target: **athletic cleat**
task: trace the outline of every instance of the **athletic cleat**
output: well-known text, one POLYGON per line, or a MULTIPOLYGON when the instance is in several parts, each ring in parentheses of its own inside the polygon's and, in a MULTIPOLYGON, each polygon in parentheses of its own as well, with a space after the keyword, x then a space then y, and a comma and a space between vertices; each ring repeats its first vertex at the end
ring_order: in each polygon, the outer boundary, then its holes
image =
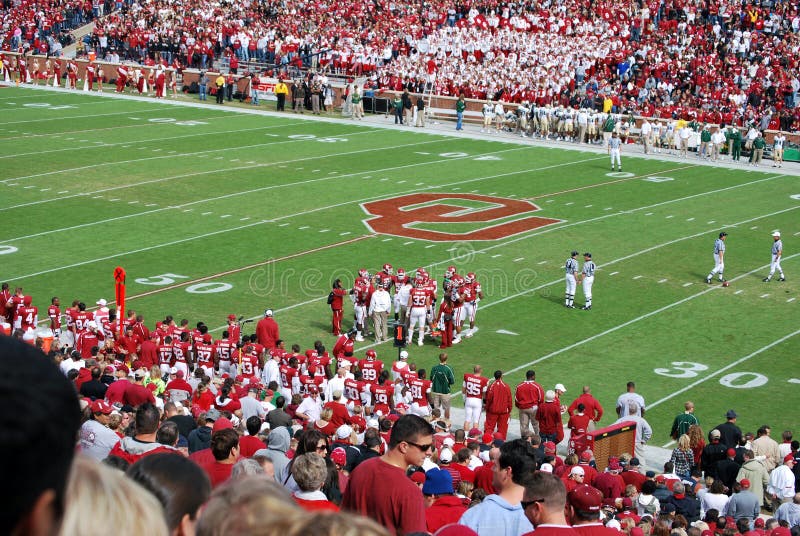
POLYGON ((423 346, 424 343, 421 341, 419 341, 418 344, 418 346, 423 346))
POLYGON ((575 306, 573 305, 565 305, 566 308, 575 309, 575 306))
POLYGON ((589 306, 585 306, 581 307, 581 310, 589 310, 591 309, 591 305, 587 305, 589 306))
POLYGON ((355 341, 359 342, 363 342, 365 339, 361 336, 357 336, 355 339, 355 341))
POLYGON ((471 331, 467 331, 464 336, 466 338, 471 338, 473 336, 473 332, 470 330, 471 331))
POLYGON ((711 278, 706 278, 705 280, 707 284, 711 284, 711 278))
POLYGON ((785 282, 785 277, 780 277, 779 281, 781 282, 785 282))
POLYGON ((455 337, 454 339, 453 337, 452 343, 453 345, 458 344, 461 342, 461 338, 459 337, 455 337))
POLYGON ((770 282, 770 278, 768 277, 765 278, 761 281, 766 282, 770 282))

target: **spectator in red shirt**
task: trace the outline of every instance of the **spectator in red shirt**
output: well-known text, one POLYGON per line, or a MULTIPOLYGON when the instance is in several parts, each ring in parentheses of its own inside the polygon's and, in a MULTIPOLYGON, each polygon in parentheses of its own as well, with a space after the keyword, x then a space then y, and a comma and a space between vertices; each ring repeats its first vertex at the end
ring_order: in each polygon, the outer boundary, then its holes
POLYGON ((258 437, 258 434, 261 430, 262 420, 257 416, 250 416, 246 422, 246 428, 249 435, 244 435, 239 438, 240 456, 243 458, 249 458, 253 456, 256 451, 267 448, 265 443, 258 437))
POLYGON ((256 328, 256 334, 258 339, 258 343, 264 346, 268 350, 275 348, 276 342, 280 338, 279 331, 279 326, 273 317, 273 313, 272 309, 265 309, 264 318, 259 321, 256 328))
POLYGON ((155 404, 155 399, 153 393, 144 386, 144 380, 147 375, 146 370, 140 369, 134 372, 134 382, 128 385, 123 396, 123 403, 131 406, 135 408, 147 403, 155 404))
POLYGON ((231 473, 233 466, 239 458, 240 449, 239 444, 239 437, 228 420, 224 418, 220 418, 214 425, 215 430, 212 432, 210 448, 214 458, 214 462, 202 467, 208 475, 213 489, 230 478, 231 473))
POLYGON ((106 400, 111 404, 118 403, 123 405, 124 395, 130 383, 128 379, 129 370, 127 366, 123 365, 117 365, 114 374, 115 374, 116 380, 110 384, 105 394, 106 400))
POLYGON ((539 426, 536 417, 536 413, 539 405, 543 402, 544 396, 544 392, 540 384, 535 381, 535 371, 531 370, 526 372, 526 380, 517 386, 514 394, 515 404, 519 410, 520 430, 520 435, 527 431, 530 423, 534 433, 539 434, 539 426))
POLYGON ((556 444, 562 441, 564 436, 561 418, 561 410, 560 405, 556 399, 554 390, 548 390, 545 394, 545 401, 540 406, 537 412, 537 418, 539 422, 540 434, 543 442, 551 441, 556 444))
POLYGON ((454 487, 451 473, 443 469, 433 468, 425 473, 425 481, 422 487, 422 492, 425 497, 426 509, 425 514, 428 533, 433 533, 443 526, 452 523, 456 523, 468 508, 461 499, 454 495, 454 487))
POLYGON ((406 471, 410 465, 421 466, 432 446, 433 429, 429 423, 420 417, 412 415, 403 415, 393 425, 389 442, 389 449, 383 456, 370 459, 361 463, 353 470, 343 497, 342 508, 371 518, 392 532, 410 533, 426 531, 425 508, 421 491, 406 475, 406 471), (385 484, 391 482, 391 487, 385 484))
POLYGON ((584 484, 571 491, 568 495, 569 509, 568 507, 569 519, 577 533, 583 536, 619 536, 619 531, 603 525, 600 519, 601 508, 604 503, 603 495, 599 490, 584 484))

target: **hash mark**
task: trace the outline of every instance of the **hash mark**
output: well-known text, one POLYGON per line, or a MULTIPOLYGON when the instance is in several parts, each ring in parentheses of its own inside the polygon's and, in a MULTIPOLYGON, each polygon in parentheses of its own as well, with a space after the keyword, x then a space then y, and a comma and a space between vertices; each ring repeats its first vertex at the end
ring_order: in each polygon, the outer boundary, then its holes
POLYGON ((664 219, 670 219, 674 217, 673 215, 669 215, 664 219))
POLYGON ((288 222, 286 223, 279 224, 279 227, 284 227, 290 225, 288 222))
POLYGON ((613 209, 613 207, 608 207, 604 208, 604 211, 609 211, 613 209))
POLYGON ((321 233, 325 233, 331 231, 328 229, 322 229, 318 231, 321 233))
POLYGON ((193 209, 189 208, 191 209, 184 209, 181 211, 185 213, 193 211, 193 209))
POLYGON ((569 206, 574 204, 574 202, 568 202, 564 204, 567 206, 569 206))
POLYGON ((92 199, 100 199, 104 196, 101 196, 97 195, 99 196, 93 196, 92 199))
POLYGON ((302 230, 308 229, 311 227, 309 226, 302 226, 297 229, 302 230))
POLYGON ((383 242, 387 242, 393 240, 391 237, 390 238, 386 238, 381 241, 383 242))
POLYGON ((502 254, 496 254, 491 257, 493 258, 497 258, 502 256, 502 254))
POLYGON ((340 233, 340 236, 345 236, 351 234, 351 232, 348 231, 340 233))
POLYGON ((111 202, 115 202, 120 200, 120 198, 112 198, 108 200, 111 202))
POLYGON ((658 281, 659 284, 664 283, 668 281, 669 280, 665 278, 658 281))
POLYGON ((39 192, 45 192, 51 190, 50 188, 44 188, 39 190, 41 191, 39 192))
POLYGON ((791 302, 795 301, 796 298, 792 297, 792 298, 787 299, 787 303, 791 303, 791 302))
POLYGON ((706 223, 711 224, 716 223, 716 221, 714 220, 712 220, 706 223))
POLYGON ((689 218, 685 221, 690 222, 695 220, 695 218, 693 217, 691 218, 689 218))
POLYGON ((536 264, 540 265, 544 264, 548 262, 547 260, 544 260, 539 262, 536 264))
POLYGON ((133 200, 135 201, 129 201, 128 204, 137 204, 140 202, 137 200, 133 200))
POLYGON ((645 216, 650 216, 654 214, 651 212, 647 213, 645 213, 645 216))
POLYGON ((242 219, 241 217, 239 221, 246 221, 250 219, 250 217, 243 217, 242 219))
POLYGON ((687 287, 693 285, 693 283, 691 282, 687 282, 682 285, 683 287, 687 287))
POLYGON ((408 241, 403 244, 404 245, 410 245, 414 243, 413 241, 408 241))
POLYGON ((590 208, 594 206, 591 204, 587 205, 583 208, 590 208))
POLYGON ((434 247, 437 245, 435 244, 430 244, 426 246, 425 245, 425 249, 429 249, 434 247))
POLYGON ((750 227, 750 230, 755 230, 759 227, 757 226, 752 226, 754 227, 750 227))
POLYGON ((552 199, 550 199, 545 202, 547 203, 551 203, 555 201, 552 199))
POLYGON ((224 214, 226 215, 221 215, 220 218, 222 219, 231 217, 231 215, 229 214, 224 214))
POLYGON ((36 186, 34 185, 30 185, 23 188, 25 189, 29 189, 36 188, 36 186))
POLYGON ((209 215, 213 213, 214 212, 205 212, 200 215, 204 216, 209 215))
POLYGON ((633 279, 636 280, 637 280, 643 277, 644 276, 638 275, 636 276, 634 276, 633 279))
POLYGON ((406 180, 400 180, 402 181, 397 181, 397 184, 402 184, 406 182, 406 180))
POLYGON ((770 295, 768 294, 764 294, 760 296, 761 299, 766 298, 770 295))
POLYGON ((519 257, 521 258, 517 258, 512 261, 514 262, 519 262, 525 259, 523 258, 525 257, 519 257))
POLYGON ((313 172, 311 173, 316 173, 322 170, 318 169, 315 169, 311 171, 313 172))
POLYGON ((743 292, 743 290, 737 290, 737 291, 733 293, 736 295, 737 295, 743 292))
POLYGON ((59 191, 58 194, 62 194, 70 192, 67 190, 63 190, 65 191, 59 191))
POLYGON ((609 276, 611 276, 615 275, 619 273, 618 271, 615 271, 609 274, 609 276))

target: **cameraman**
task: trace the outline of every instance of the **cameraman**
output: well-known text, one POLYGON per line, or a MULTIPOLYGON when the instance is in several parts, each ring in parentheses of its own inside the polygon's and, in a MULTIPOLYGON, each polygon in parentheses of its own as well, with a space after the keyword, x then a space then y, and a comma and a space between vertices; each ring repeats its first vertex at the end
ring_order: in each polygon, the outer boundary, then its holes
POLYGON ((337 278, 333 283, 332 289, 328 297, 328 303, 330 306, 332 313, 332 331, 333 335, 338 336, 341 334, 341 324, 343 316, 343 297, 348 295, 348 291, 342 287, 341 280, 337 278))

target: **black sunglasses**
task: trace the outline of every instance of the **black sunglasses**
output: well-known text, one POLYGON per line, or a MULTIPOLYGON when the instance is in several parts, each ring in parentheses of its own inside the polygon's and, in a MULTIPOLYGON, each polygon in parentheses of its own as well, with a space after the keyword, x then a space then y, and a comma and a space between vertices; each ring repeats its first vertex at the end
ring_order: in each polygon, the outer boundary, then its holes
POLYGON ((428 452, 433 446, 433 444, 431 443, 424 445, 422 445, 408 441, 404 441, 408 444, 417 448, 421 451, 424 452, 428 452))
POLYGON ((527 508, 535 503, 545 503, 546 499, 542 498, 538 499, 529 501, 520 501, 520 505, 522 506, 523 510, 526 510, 527 508))

